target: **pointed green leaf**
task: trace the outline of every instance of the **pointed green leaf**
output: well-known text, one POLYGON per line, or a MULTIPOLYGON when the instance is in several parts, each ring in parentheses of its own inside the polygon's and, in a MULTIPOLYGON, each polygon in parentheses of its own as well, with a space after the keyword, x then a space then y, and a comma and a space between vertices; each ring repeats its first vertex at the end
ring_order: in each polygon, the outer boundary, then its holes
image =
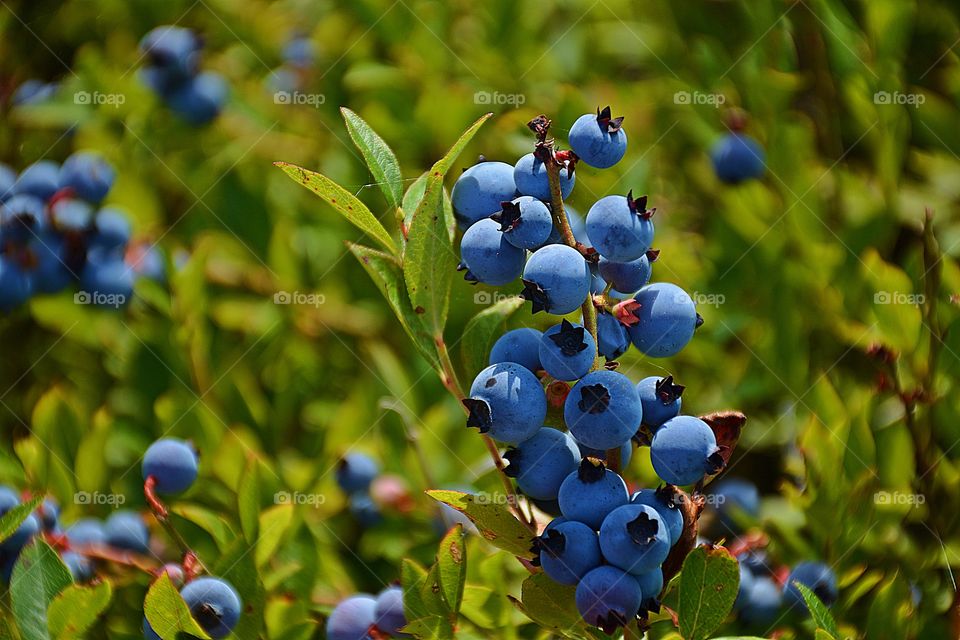
POLYGON ((258 465, 256 460, 251 458, 240 476, 237 491, 237 507, 241 525, 245 538, 249 543, 254 544, 258 538, 259 512, 259 484, 258 465))
POLYGON ((452 628, 449 621, 442 617, 438 616, 430 616, 418 619, 409 622, 403 629, 403 631, 423 640, 448 640, 454 637, 452 628))
POLYGON ((193 618, 189 609, 170 579, 168 574, 164 571, 153 583, 148 590, 144 603, 144 614, 154 632, 164 640, 177 640, 178 634, 184 633, 206 640, 210 638, 193 618))
POLYGON ((109 605, 112 595, 111 585, 109 581, 103 581, 93 585, 71 585, 59 594, 51 603, 48 609, 48 625, 51 636, 58 640, 65 640, 84 637, 84 632, 92 626, 109 605))
POLYGON ((450 607, 446 600, 441 584, 439 569, 438 565, 434 564, 427 573, 426 576, 419 586, 419 595, 428 615, 434 615, 448 618, 452 612, 450 607))
POLYGON ((403 266, 406 285, 415 314, 422 315, 426 326, 431 335, 438 336, 442 335, 448 309, 450 287, 458 260, 449 233, 443 203, 443 181, 448 170, 482 125, 493 114, 487 114, 479 119, 465 132, 444 157, 434 164, 427 179, 424 194, 416 210, 409 228, 403 266))
POLYGON ((14 533, 26 519, 39 505, 43 500, 43 496, 38 496, 25 503, 20 504, 9 511, 0 518, 0 542, 4 541, 14 533))
MULTIPOLYGON (((423 198, 430 172, 423 172, 408 188, 404 195, 402 206, 404 214, 404 227, 409 229, 415 212, 423 198)), ((449 194, 444 189, 443 200, 443 211, 446 225, 451 243, 455 240, 457 224, 449 194)))
POLYGON ((490 350, 495 337, 501 330, 506 319, 524 304, 524 300, 517 296, 511 296, 495 303, 491 306, 481 311, 468 321, 460 340, 461 357, 467 380, 472 380, 480 370, 487 366, 490 350))
POLYGON ((373 213, 358 199, 352 194, 327 177, 292 164, 277 161, 274 165, 279 167, 294 180, 315 193, 325 200, 337 211, 366 234, 375 239, 391 253, 397 255, 397 247, 390 235, 373 213))
POLYGON ((726 548, 720 547, 709 548, 702 546, 694 549, 684 561, 680 576, 678 617, 680 624, 680 633, 687 640, 704 640, 719 626, 732 609, 739 586, 739 571, 737 562, 726 548))
POLYGON ((13 570, 10 587, 12 609, 23 640, 49 640, 47 612, 50 603, 59 593, 72 584, 72 577, 55 550, 41 539, 34 539, 20 554, 13 570))
POLYGON ((402 179, 400 167, 396 157, 392 150, 378 134, 361 118, 356 113, 345 107, 341 107, 341 113, 345 121, 349 135, 363 156, 370 171, 391 207, 395 209, 401 206, 402 195, 402 179))
POLYGON ((841 638, 835 621, 832 615, 824 604, 817 595, 812 592, 807 586, 795 580, 794 584, 798 589, 805 602, 813 620, 819 628, 824 630, 835 640, 841 638))
POLYGON ((558 584, 541 572, 527 577, 521 586, 521 600, 525 614, 540 625, 569 636, 575 628, 583 629, 586 625, 577 612, 574 595, 577 587, 558 584))
POLYGON ((505 504, 495 504, 482 497, 457 491, 447 490, 428 490, 427 494, 434 499, 444 503, 465 514, 477 527, 482 536, 492 544, 519 557, 532 558, 531 546, 533 541, 533 535, 513 514, 505 504))
POLYGON ((404 559, 401 566, 401 581, 403 592, 404 611, 407 620, 413 620, 423 618, 429 615, 427 608, 420 594, 420 589, 427 576, 426 570, 412 560, 404 559))
POLYGON ((293 516, 293 506, 289 504, 280 504, 261 512, 259 525, 260 535, 256 545, 256 559, 258 567, 262 566, 272 557, 290 526, 293 516))
POLYGON ((464 542, 464 533, 462 524, 456 524, 446 535, 440 543, 437 559, 441 587, 446 600, 452 612, 454 621, 462 603, 467 566, 466 548, 464 542))

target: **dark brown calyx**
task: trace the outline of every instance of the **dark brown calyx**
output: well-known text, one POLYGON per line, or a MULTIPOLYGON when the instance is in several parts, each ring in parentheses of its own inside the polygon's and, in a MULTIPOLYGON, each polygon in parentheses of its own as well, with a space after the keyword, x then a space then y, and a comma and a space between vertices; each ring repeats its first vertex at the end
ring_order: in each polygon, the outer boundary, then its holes
POLYGON ((607 106, 601 110, 598 106, 597 113, 597 124, 608 133, 613 134, 620 130, 624 117, 622 116, 614 118, 612 116, 612 111, 610 106, 607 106))
POLYGON ((668 376, 659 380, 656 384, 655 390, 657 396, 664 405, 668 405, 674 402, 682 396, 685 386, 676 384, 672 375, 668 376))
POLYGON ((636 214, 646 220, 652 218, 656 211, 656 208, 651 209, 647 209, 648 196, 644 195, 634 199, 632 195, 632 190, 629 190, 627 196, 626 195, 628 206, 631 212, 636 214))
POLYGON ((549 311, 549 299, 545 290, 537 283, 531 280, 521 279, 524 287, 520 294, 523 299, 531 301, 532 305, 532 313, 536 313, 540 311, 549 311))
POLYGON ((511 201, 506 201, 501 203, 501 211, 490 216, 491 219, 500 224, 500 232, 507 232, 516 228, 522 221, 522 212, 519 204, 511 201))
POLYGON ((633 542, 639 545, 648 545, 654 541, 659 529, 659 525, 657 520, 653 519, 645 512, 641 512, 635 519, 627 523, 626 528, 628 534, 633 542))
POLYGON ((567 320, 563 318, 559 332, 550 335, 549 337, 560 350, 563 355, 570 357, 574 356, 586 349, 588 344, 584 341, 585 329, 581 326, 575 326, 567 320))
POLYGON ((492 424, 490 405, 485 400, 476 398, 466 398, 461 401, 469 412, 466 425, 469 428, 478 428, 481 433, 488 433, 492 424))

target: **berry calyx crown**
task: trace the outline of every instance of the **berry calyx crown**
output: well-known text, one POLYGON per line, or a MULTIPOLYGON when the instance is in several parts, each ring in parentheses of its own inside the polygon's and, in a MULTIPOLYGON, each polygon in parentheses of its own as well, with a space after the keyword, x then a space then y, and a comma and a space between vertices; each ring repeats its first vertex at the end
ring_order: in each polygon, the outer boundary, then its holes
POLYGON ((624 117, 622 116, 614 118, 612 116, 612 111, 610 106, 606 106, 601 110, 598 106, 597 111, 597 123, 606 133, 613 134, 619 131, 621 128, 624 117))
POLYGON ((581 398, 578 403, 578 408, 585 413, 594 414, 599 414, 606 411, 610 402, 610 394, 608 389, 603 384, 594 384, 581 387, 581 398))
POLYGON ((672 375, 668 376, 657 381, 655 389, 657 398, 665 405, 669 405, 681 397, 686 386, 676 384, 672 375))
POLYGON ((639 545, 648 545, 654 541, 659 530, 659 525, 658 521, 652 518, 645 512, 641 512, 636 518, 626 524, 626 529, 628 534, 633 542, 639 545))
POLYGON ((626 198, 630 211, 638 215, 645 220, 651 219, 656 212, 656 208, 647 209, 648 197, 646 194, 634 199, 632 195, 632 190, 629 190, 626 198))
POLYGON ((564 318, 559 331, 549 336, 564 356, 571 357, 576 355, 586 349, 587 345, 584 339, 585 331, 584 327, 574 325, 564 318))

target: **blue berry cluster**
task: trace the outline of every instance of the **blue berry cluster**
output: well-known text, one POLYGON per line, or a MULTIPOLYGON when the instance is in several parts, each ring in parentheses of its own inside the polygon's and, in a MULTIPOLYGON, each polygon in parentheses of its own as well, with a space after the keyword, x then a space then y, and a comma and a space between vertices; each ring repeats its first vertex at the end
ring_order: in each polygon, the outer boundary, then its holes
POLYGON ((350 512, 362 526, 369 527, 378 524, 382 519, 382 515, 376 503, 371 496, 370 491, 371 485, 380 473, 380 466, 375 460, 366 454, 355 452, 346 455, 338 461, 336 472, 336 480, 338 485, 348 496, 348 507, 350 512))
POLYGON ((574 188, 577 161, 602 169, 616 164, 626 153, 626 137, 621 118, 612 118, 610 108, 580 117, 570 129, 570 151, 556 151, 545 136, 550 123, 542 116, 529 123, 540 139, 535 151, 513 165, 484 161, 461 174, 451 195, 457 218, 465 230, 461 244, 462 267, 470 281, 502 286, 521 277, 524 298, 532 303, 532 311, 563 315, 582 309, 584 315, 596 315, 596 336, 583 324, 564 319, 543 331, 525 327, 504 333, 492 347, 488 367, 477 375, 464 402, 468 412, 467 425, 508 446, 506 474, 516 479, 518 489, 545 511, 557 516, 535 541, 536 558, 546 574, 561 584, 576 585, 576 604, 584 620, 609 632, 658 607, 664 580, 662 566, 684 531, 683 494, 676 485, 692 485, 721 470, 725 462, 712 427, 699 418, 680 414, 683 388, 670 376, 651 376, 635 384, 612 363, 633 344, 643 355, 659 358, 675 355, 685 347, 702 321, 690 296, 673 283, 650 283, 654 225, 646 197, 610 195, 592 205, 581 228, 587 241, 577 241, 573 222, 559 206, 574 188), (606 464, 613 453, 623 467, 629 461, 635 439, 649 445, 654 471, 667 484, 630 493, 623 477, 606 464), (611 304, 613 290, 630 297, 611 304), (552 403, 563 415, 554 417, 549 410, 552 403), (607 358, 607 368, 599 367, 599 355, 607 358))
POLYGON ((271 71, 267 79, 267 87, 272 92, 286 92, 290 93, 302 89, 306 83, 306 78, 316 59, 316 52, 313 41, 305 35, 295 35, 286 42, 282 50, 283 63, 271 71))
POLYGON ((331 640, 364 640, 370 638, 405 638, 412 637, 399 631, 408 623, 404 613, 402 587, 391 584, 376 596, 365 594, 358 594, 345 599, 336 605, 326 622, 326 639, 331 640))
POLYGON ((61 165, 49 160, 38 161, 17 174, 5 165, 0 165, 0 310, 8 311, 22 304, 37 294, 56 293, 76 282, 80 291, 77 295, 79 302, 119 307, 131 299, 135 280, 141 276, 159 280, 164 276, 164 262, 160 253, 149 245, 131 242, 131 228, 127 215, 116 207, 100 206, 114 183, 115 169, 104 159, 94 152, 80 151, 69 156, 61 165))
POLYGON ((200 71, 200 64, 203 42, 200 36, 191 29, 174 26, 161 26, 152 30, 141 39, 140 49, 149 62, 141 71, 141 79, 152 90, 184 121, 197 126, 207 124, 219 115, 228 97, 228 84, 221 74, 211 71, 200 71))

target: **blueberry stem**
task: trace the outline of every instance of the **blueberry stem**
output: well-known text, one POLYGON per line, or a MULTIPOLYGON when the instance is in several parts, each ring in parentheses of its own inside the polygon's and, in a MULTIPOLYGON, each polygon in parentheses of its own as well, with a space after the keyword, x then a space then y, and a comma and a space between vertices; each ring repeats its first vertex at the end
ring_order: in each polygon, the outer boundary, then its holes
POLYGON ((144 481, 144 492, 145 498, 155 518, 181 551, 185 559, 190 558, 191 566, 196 568, 194 575, 206 571, 199 559, 169 519, 169 512, 166 506, 156 494, 156 478, 151 475, 144 481))
POLYGON ((152 575, 156 572, 160 565, 145 556, 129 551, 118 550, 102 545, 74 545, 70 543, 65 534, 45 533, 44 537, 46 542, 56 549, 63 551, 71 551, 87 558, 108 561, 116 564, 134 567, 152 575))

